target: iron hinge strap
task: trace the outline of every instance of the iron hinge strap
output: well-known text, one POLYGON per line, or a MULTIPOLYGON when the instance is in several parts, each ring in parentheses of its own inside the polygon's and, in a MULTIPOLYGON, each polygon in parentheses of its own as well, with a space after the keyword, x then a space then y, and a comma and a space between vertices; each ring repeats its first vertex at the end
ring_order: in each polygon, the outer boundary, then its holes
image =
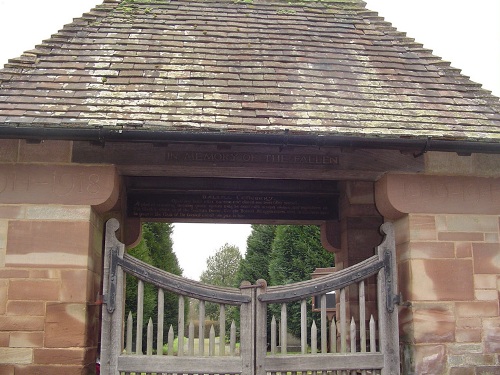
POLYGON ((384 254, 384 267, 386 294, 386 307, 388 312, 391 313, 394 311, 394 306, 401 304, 402 298, 401 294, 394 294, 394 285, 393 278, 394 274, 392 268, 392 254, 390 250, 386 250, 384 254))

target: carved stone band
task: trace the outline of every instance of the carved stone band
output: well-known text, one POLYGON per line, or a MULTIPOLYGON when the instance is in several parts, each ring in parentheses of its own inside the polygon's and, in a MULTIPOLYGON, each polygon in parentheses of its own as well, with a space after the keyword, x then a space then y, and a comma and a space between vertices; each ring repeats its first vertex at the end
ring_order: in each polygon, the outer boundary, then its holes
POLYGON ((388 219, 396 219, 408 213, 449 214, 470 214, 497 215, 500 211, 500 178, 487 178, 452 176, 417 175, 405 174, 388 174, 376 182, 375 189, 376 206, 380 213, 388 219))
POLYGON ((118 200, 119 190, 118 176, 113 166, 58 165, 8 164, 0 164, 0 204, 54 204, 77 205, 90 205, 100 212, 104 212, 112 208, 118 200))

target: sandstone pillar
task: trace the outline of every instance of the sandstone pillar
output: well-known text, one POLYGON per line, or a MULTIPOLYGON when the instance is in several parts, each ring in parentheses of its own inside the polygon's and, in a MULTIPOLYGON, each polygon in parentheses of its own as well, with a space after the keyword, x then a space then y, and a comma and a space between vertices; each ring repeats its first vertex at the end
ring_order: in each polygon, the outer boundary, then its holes
POLYGON ((385 175, 376 185, 376 199, 377 207, 387 220, 395 221, 399 286, 404 303, 400 308, 400 334, 403 357, 403 374, 445 374, 466 375, 499 373, 500 331, 499 301, 500 269, 499 217, 500 213, 500 179, 488 178, 431 176, 427 175, 385 175))
MULTIPOLYGON (((16 155, 24 155, 22 162, 0 164, 0 374, 37 374, 64 375, 92 373, 97 352, 100 305, 96 302, 100 289, 102 266, 103 214, 115 205, 118 195, 117 177, 113 166, 87 166, 68 163, 46 164, 35 164, 28 158, 44 160, 42 155, 30 151, 30 145, 25 144, 16 155)), ((57 155, 59 148, 66 149, 62 143, 53 151, 57 155)))

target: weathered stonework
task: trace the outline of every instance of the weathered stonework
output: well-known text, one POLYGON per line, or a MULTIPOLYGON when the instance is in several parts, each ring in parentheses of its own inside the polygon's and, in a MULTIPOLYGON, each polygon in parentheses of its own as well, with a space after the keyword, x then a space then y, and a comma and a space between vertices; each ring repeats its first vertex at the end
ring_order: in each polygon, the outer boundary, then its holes
POLYGON ((102 264, 103 220, 101 213, 115 206, 118 196, 118 179, 114 168, 107 166, 85 166, 70 164, 71 146, 68 142, 49 142, 39 148, 21 141, 9 141, 5 151, 0 155, 1 161, 31 161, 51 155, 48 159, 67 164, 0 164, 0 296, 0 374, 77 374, 90 373, 97 354, 100 305, 96 303, 100 288, 102 264))
MULTIPOLYGON (((375 186, 379 202, 392 202, 391 208, 385 205, 377 206, 383 215, 395 218, 399 281, 404 303, 400 308, 400 329, 403 351, 404 374, 470 374, 497 373, 500 366, 498 354, 500 348, 499 275, 500 244, 499 240, 500 216, 469 212, 484 208, 463 204, 463 195, 448 195, 447 201, 436 209, 433 198, 406 204, 402 199, 401 191, 389 186, 402 186, 409 181, 425 181, 431 186, 462 186, 463 178, 432 176, 404 176, 398 181, 399 176, 387 176, 375 186), (464 210, 464 214, 456 213, 460 208, 464 210), (437 209, 440 213, 434 214, 437 209)), ((492 200, 491 207, 499 202, 492 200)))

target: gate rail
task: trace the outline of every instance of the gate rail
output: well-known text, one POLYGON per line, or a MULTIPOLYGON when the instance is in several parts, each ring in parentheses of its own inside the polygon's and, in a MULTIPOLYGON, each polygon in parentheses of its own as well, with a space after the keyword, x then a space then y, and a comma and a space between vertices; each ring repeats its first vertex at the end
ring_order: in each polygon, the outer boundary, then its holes
POLYGON ((244 282, 239 289, 212 286, 183 278, 157 269, 124 253, 125 247, 114 235, 119 226, 117 219, 107 221, 103 283, 104 299, 101 338, 101 374, 106 375, 131 374, 240 374, 245 375, 306 374, 356 374, 399 374, 399 348, 397 310, 393 307, 399 302, 395 293, 397 289, 395 273, 394 236, 392 225, 387 223, 380 228, 385 237, 375 256, 351 267, 321 278, 283 286, 267 287, 265 280, 259 280, 255 286, 244 282), (146 355, 142 353, 143 319, 143 283, 153 284, 158 290, 157 354, 152 356, 153 326, 151 319, 148 325, 146 355), (168 354, 163 356, 164 290, 179 295, 179 310, 177 324, 178 354, 173 353, 174 332, 171 326, 168 336, 168 354), (287 355, 287 304, 300 300, 301 316, 301 354, 287 355), (131 313, 125 320, 124 303, 124 273, 138 278, 138 292, 136 328, 134 333, 131 313), (205 302, 219 304, 219 356, 215 356, 215 334, 213 326, 209 335, 208 354, 205 347, 205 302), (194 329, 191 323, 185 338, 184 304, 187 297, 199 300, 199 341, 196 355, 194 345, 194 329), (366 328, 365 282, 377 274, 377 292, 378 338, 373 315, 369 320, 369 329, 366 328), (306 300, 314 296, 321 296, 320 340, 321 348, 318 355, 316 326, 314 322, 309 337, 306 316, 306 300), (229 352, 225 347, 226 305, 240 306, 240 351, 235 350, 236 332, 234 321, 231 327, 229 352), (328 321, 326 311, 326 293, 333 291, 340 295, 339 320, 328 321), (281 334, 277 337, 277 324, 275 318, 268 322, 267 313, 269 305, 281 304, 279 324, 281 334), (345 300, 350 292, 359 294, 359 310, 356 314, 345 300), (132 353, 132 338, 135 333, 136 352, 132 353), (267 331, 270 326, 271 332, 269 353, 267 331), (353 318, 348 322, 347 313, 350 308, 353 318), (281 352, 278 354, 278 338, 281 352))

